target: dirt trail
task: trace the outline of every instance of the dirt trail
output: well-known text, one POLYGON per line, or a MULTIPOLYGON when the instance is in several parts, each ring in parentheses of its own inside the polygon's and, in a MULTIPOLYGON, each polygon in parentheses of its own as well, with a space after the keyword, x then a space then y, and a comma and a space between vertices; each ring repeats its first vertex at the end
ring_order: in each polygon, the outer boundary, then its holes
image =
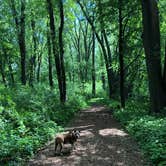
POLYGON ((122 128, 118 122, 113 118, 111 113, 108 109, 103 106, 94 106, 86 110, 81 111, 70 123, 66 129, 66 130, 75 129, 79 129, 81 132, 81 136, 76 145, 76 149, 71 151, 69 154, 71 147, 65 145, 64 152, 65 154, 62 156, 54 156, 54 144, 52 144, 47 148, 37 154, 34 159, 31 160, 28 165, 31 166, 144 166, 146 165, 143 160, 143 158, 137 145, 128 135, 122 128))

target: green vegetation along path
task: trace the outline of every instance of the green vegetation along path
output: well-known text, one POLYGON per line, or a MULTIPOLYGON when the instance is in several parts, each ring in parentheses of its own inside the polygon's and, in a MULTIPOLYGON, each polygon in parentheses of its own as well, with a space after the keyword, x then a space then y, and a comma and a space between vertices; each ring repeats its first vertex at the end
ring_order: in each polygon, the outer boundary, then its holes
POLYGON ((136 143, 132 139, 122 128, 118 122, 113 118, 111 113, 106 107, 102 106, 94 106, 86 110, 81 111, 70 123, 66 129, 67 130, 73 129, 77 129, 81 131, 81 136, 76 144, 76 148, 70 153, 69 152, 71 148, 69 145, 65 145, 64 152, 64 156, 54 156, 54 145, 53 143, 40 152, 30 161, 28 165, 33 166, 38 166, 42 165, 49 166, 142 166, 146 165, 139 149, 136 143))

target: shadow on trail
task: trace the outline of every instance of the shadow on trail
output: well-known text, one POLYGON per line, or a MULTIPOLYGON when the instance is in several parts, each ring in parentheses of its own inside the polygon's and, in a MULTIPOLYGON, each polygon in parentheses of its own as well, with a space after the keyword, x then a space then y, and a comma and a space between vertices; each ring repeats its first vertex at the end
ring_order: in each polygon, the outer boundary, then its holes
POLYGON ((76 149, 71 151, 71 147, 66 144, 63 150, 64 156, 54 156, 54 144, 52 144, 47 148, 36 155, 34 159, 29 162, 29 165, 39 165, 73 166, 141 166, 145 165, 141 154, 136 144, 121 127, 118 122, 114 120, 110 111, 102 106, 95 106, 91 108, 80 112, 67 127, 66 130, 77 129, 81 131, 81 136, 76 145, 76 149))

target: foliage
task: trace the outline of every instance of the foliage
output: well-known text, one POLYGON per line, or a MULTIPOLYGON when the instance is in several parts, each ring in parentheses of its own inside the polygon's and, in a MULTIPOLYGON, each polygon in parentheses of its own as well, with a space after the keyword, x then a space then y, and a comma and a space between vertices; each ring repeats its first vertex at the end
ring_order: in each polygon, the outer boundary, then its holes
POLYGON ((162 118, 162 116, 153 116, 148 114, 148 110, 147 103, 143 104, 142 102, 134 102, 130 100, 129 101, 125 109, 118 109, 115 107, 114 115, 125 127, 128 132, 137 140, 144 152, 146 157, 147 155, 154 165, 158 165, 161 166, 165 164, 166 162, 166 146, 165 142, 166 134, 166 118, 162 118))
POLYGON ((16 88, 11 91, 8 89, 1 86, 0 89, 0 128, 1 132, 0 139, 0 162, 3 163, 13 160, 18 161, 24 158, 24 159, 33 155, 37 149, 51 139, 58 132, 62 131, 65 124, 72 118, 76 111, 86 106, 85 99, 79 95, 72 96, 66 103, 65 105, 61 105, 58 100, 57 93, 41 86, 34 87, 33 90, 27 87, 16 88))
POLYGON ((137 120, 134 120, 130 121, 129 126, 128 124, 127 129, 131 135, 132 134, 135 138, 135 139, 139 141, 140 144, 144 151, 145 151, 146 155, 150 156, 150 158, 155 165, 162 165, 160 164, 166 162, 166 146, 165 142, 166 134, 166 118, 158 118, 150 116, 145 116, 136 121, 137 120))
MULTIPOLYGON (((0 1, 0 98, 0 161, 3 162, 11 160, 19 160, 33 155, 36 150, 40 147, 59 131, 63 130, 63 126, 74 116, 77 111, 93 103, 108 105, 114 112, 114 116, 125 126, 129 133, 139 141, 141 146, 154 164, 165 165, 165 146, 164 142, 165 134, 165 118, 155 115, 149 115, 149 99, 148 83, 153 83, 147 73, 147 67, 152 65, 150 61, 146 61, 146 56, 144 52, 142 39, 146 34, 143 33, 141 7, 141 1, 131 0, 124 0, 121 4, 122 19, 118 19, 120 14, 118 1, 98 0, 66 0, 57 1, 51 0, 54 16, 55 35, 50 28, 48 8, 46 1, 40 0, 35 1, 17 0, 0 1), (60 28, 61 22, 59 2, 63 2, 64 10, 64 21, 63 38, 60 45, 60 28), (126 109, 120 109, 119 97, 123 89, 125 99, 132 97, 126 104, 126 109), (60 95, 59 94, 60 86, 63 91, 67 93, 67 102, 63 104, 59 102, 60 95), (120 51, 119 47, 121 43, 123 47, 123 68, 121 71, 119 60, 120 51), (60 78, 66 80, 66 90, 62 84, 58 86, 58 73, 60 73, 60 78), (119 36, 119 30, 120 20, 122 21, 123 34, 119 36), (26 86, 22 86, 20 82, 23 75, 26 82, 26 86), (122 89, 122 79, 120 77, 122 70, 124 79, 124 86, 122 89), (95 96, 92 92, 92 82, 95 83, 95 96), (25 72, 22 72, 22 60, 25 64, 25 72), (83 13, 78 2, 82 3, 85 13, 83 13), (56 68, 58 60, 60 64, 60 71, 56 68), (94 42, 92 37, 95 32, 95 37, 94 42), (61 68, 64 64, 64 74, 61 68), (124 39, 120 42, 120 36, 124 39), (63 50, 61 50, 59 46, 63 46, 63 50), (55 57, 59 57, 61 51, 61 59, 55 57), (88 18, 92 21, 90 25, 88 18), (25 15, 23 11, 25 5, 25 15), (112 99, 108 98, 108 93, 112 99), (93 75, 93 71, 95 74, 95 79, 93 75)), ((153 1, 158 4, 160 21, 160 36, 154 36, 155 40, 161 38, 161 62, 163 71, 162 80, 166 71, 164 64, 166 57, 166 17, 165 13, 166 9, 166 0, 153 1)), ((156 75, 155 81, 162 76, 156 75)), ((152 53, 158 52, 155 47, 152 53)), ((162 109, 163 112, 165 115, 166 109, 162 109)))

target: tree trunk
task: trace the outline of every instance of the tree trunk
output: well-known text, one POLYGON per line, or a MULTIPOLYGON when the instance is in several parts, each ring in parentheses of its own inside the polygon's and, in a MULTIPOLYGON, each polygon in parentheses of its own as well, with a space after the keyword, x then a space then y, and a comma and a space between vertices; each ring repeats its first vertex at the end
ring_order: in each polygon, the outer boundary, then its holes
POLYGON ((105 75, 103 71, 101 74, 102 87, 104 91, 105 89, 106 91, 106 87, 105 83, 106 81, 105 80, 105 75))
POLYGON ((79 0, 77 0, 77 2, 80 6, 80 7, 83 12, 83 13, 85 16, 87 20, 91 26, 92 29, 95 34, 98 41, 101 47, 103 54, 105 62, 105 64, 107 75, 108 82, 109 92, 109 96, 111 99, 112 95, 112 79, 111 81, 112 73, 113 73, 110 65, 108 59, 107 54, 107 50, 106 52, 105 46, 99 35, 96 30, 94 25, 93 24, 92 20, 89 18, 84 8, 84 7, 79 0))
POLYGON ((96 94, 96 81, 95 68, 95 34, 93 31, 93 37, 92 35, 93 40, 92 51, 92 95, 95 96, 96 94))
MULTIPOLYGON (((164 71, 163 71, 163 80, 164 80, 164 86, 166 88, 166 39, 165 39, 165 60, 164 60, 164 71)), ((166 90, 166 89, 165 89, 166 90)))
POLYGON ((5 75, 4 68, 3 58, 0 56, 0 71, 2 78, 3 83, 5 87, 7 87, 7 83, 5 75))
MULTIPOLYGON (((74 66, 72 66, 71 77, 71 79, 74 85, 75 79, 75 77, 74 66)), ((72 49, 72 48, 71 44, 69 44, 70 54, 72 62, 73 65, 74 63, 73 55, 71 54, 73 54, 72 49)))
POLYGON ((66 88, 62 86, 65 86, 62 82, 63 79, 66 79, 61 77, 61 63, 64 63, 62 62, 61 61, 61 60, 59 56, 58 44, 56 40, 55 31, 55 25, 53 9, 53 5, 51 0, 46 0, 48 6, 48 10, 50 22, 51 40, 52 38, 52 48, 55 62, 57 75, 58 83, 59 90, 60 94, 60 100, 63 104, 66 99, 66 97, 63 91, 63 89, 66 88))
POLYGON ((83 83, 83 78, 84 80, 82 67, 81 60, 81 43, 80 45, 81 39, 81 27, 79 27, 79 31, 77 34, 77 28, 76 30, 77 26, 75 22, 74 21, 74 26, 75 34, 73 44, 74 45, 76 50, 77 50, 78 54, 77 52, 77 59, 79 66, 78 64, 79 68, 78 71, 78 75, 80 78, 81 83, 83 83))
POLYGON ((20 23, 20 27, 19 42, 20 47, 21 61, 21 81, 23 85, 26 85, 26 52, 25 37, 25 0, 21 0, 21 10, 20 23))
POLYGON ((123 52, 123 29, 122 25, 123 27, 122 22, 122 0, 119 0, 119 55, 120 71, 120 93, 121 103, 121 107, 124 108, 125 106, 125 100, 124 85, 124 67, 123 52))
POLYGON ((10 59, 10 57, 8 57, 8 66, 11 80, 11 85, 13 86, 15 83, 15 81, 12 67, 10 59))
POLYGON ((50 88, 53 88, 53 82, 52 69, 52 62, 51 49, 50 33, 49 29, 47 32, 47 40, 48 54, 48 58, 49 72, 49 82, 50 88))
POLYGON ((62 88, 61 101, 62 102, 64 103, 66 100, 66 77, 65 73, 64 58, 64 53, 63 44, 64 46, 63 41, 63 35, 64 21, 64 17, 63 4, 63 0, 59 0, 59 4, 60 16, 60 20, 59 35, 59 48, 60 58, 61 74, 62 84, 61 82, 62 86, 61 84, 62 88))
POLYGON ((159 13, 156 0, 142 0, 142 5, 143 25, 143 42, 145 51, 147 68, 148 75, 149 81, 149 87, 151 103, 153 112, 159 112, 165 105, 166 107, 166 93, 164 89, 164 87, 161 69, 161 64, 160 45, 160 34, 159 21, 159 17, 158 13, 159 13))
POLYGON ((33 63, 34 59, 33 61, 33 56, 31 56, 29 60, 29 86, 33 87, 33 63))
POLYGON ((38 61, 37 74, 37 81, 39 84, 40 80, 40 72, 42 60, 42 51, 38 56, 37 61, 38 61))
POLYGON ((33 36, 32 34, 33 42, 33 54, 30 59, 30 72, 29 85, 32 86, 33 86, 33 84, 35 76, 36 62, 36 57, 37 45, 35 31, 35 22, 32 18, 31 23, 32 30, 33 36))
POLYGON ((13 86, 15 82, 14 78, 13 71, 11 64, 10 56, 6 54, 8 53, 6 51, 3 47, 4 58, 5 57, 7 62, 8 68, 9 69, 10 79, 11 79, 9 84, 11 84, 13 86))
POLYGON ((25 36, 25 0, 21 0, 21 10, 20 19, 19 21, 18 16, 15 6, 15 1, 13 0, 11 0, 11 7, 13 15, 13 17, 15 21, 17 33, 19 46, 20 51, 21 63, 21 81, 22 85, 26 85, 26 53, 25 36))

